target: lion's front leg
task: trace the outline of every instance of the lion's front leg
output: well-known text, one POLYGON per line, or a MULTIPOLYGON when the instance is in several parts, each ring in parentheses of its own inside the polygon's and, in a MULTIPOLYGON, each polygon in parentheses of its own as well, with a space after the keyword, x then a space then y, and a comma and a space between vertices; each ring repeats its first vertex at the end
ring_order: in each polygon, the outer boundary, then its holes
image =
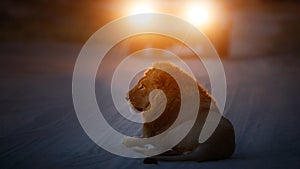
POLYGON ((125 137, 122 142, 122 144, 128 148, 135 147, 139 145, 139 141, 138 138, 129 137, 125 137))
POLYGON ((146 140, 143 140, 143 138, 129 137, 124 137, 123 142, 122 140, 122 144, 128 148, 137 147, 147 147, 148 149, 148 145, 149 145, 146 140))
POLYGON ((141 154, 143 154, 147 156, 152 156, 160 154, 162 151, 162 149, 166 149, 162 147, 166 146, 164 144, 159 146, 155 146, 144 141, 138 138, 126 137, 123 140, 122 144, 128 148, 132 148, 132 150, 141 154))
POLYGON ((152 146, 154 145, 147 144, 142 147, 134 147, 133 150, 141 154, 143 154, 147 156, 152 156, 156 155, 160 153, 160 149, 156 147, 152 146))
POLYGON ((153 145, 145 143, 139 138, 127 137, 125 137, 122 142, 122 144, 128 148, 132 148, 135 151, 142 154, 149 156, 155 155, 155 154, 159 153, 159 149, 154 147, 153 145))

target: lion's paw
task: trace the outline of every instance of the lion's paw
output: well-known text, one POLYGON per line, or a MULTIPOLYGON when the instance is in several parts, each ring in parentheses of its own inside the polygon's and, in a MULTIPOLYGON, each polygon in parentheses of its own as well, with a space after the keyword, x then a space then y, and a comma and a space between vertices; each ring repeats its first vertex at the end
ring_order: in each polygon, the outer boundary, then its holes
POLYGON ((142 154, 146 155, 147 156, 151 156, 156 155, 158 150, 152 145, 147 144, 147 145, 142 146, 144 147, 133 147, 133 149, 134 151, 139 153, 142 154))

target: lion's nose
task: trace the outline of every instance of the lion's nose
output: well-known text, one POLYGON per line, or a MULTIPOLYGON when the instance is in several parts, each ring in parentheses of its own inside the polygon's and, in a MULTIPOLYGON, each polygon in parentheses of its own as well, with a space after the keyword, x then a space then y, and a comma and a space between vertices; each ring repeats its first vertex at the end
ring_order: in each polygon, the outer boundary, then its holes
POLYGON ((128 101, 129 99, 129 93, 126 93, 125 99, 128 101))

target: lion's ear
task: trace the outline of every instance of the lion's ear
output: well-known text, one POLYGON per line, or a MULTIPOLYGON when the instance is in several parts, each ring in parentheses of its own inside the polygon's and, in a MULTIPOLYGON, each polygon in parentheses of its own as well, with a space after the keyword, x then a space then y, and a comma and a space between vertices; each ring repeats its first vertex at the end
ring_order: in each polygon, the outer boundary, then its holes
POLYGON ((144 74, 144 76, 149 76, 151 73, 152 72, 156 69, 154 68, 150 68, 146 70, 144 74))

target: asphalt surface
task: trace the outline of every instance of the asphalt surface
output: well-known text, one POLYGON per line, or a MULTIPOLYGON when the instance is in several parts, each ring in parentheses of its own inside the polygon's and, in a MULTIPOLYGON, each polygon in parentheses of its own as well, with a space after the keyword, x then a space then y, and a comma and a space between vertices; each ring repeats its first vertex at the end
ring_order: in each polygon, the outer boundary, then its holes
MULTIPOLYGON (((1 119, 0 156, 1 168, 101 168, 105 165, 105 168, 151 168, 151 165, 147 166, 142 163, 142 159, 130 159, 116 156, 105 151, 92 142, 84 132, 79 123, 73 107, 71 87, 72 83, 72 69, 81 46, 69 44, 34 44, 6 44, 1 46, 1 55, 3 59, 1 66, 1 96, 0 100, 1 108, 1 119)), ((232 159, 220 161, 200 163, 192 162, 160 163, 157 167, 166 168, 202 168, 299 168, 300 150, 300 132, 299 127, 300 110, 298 106, 299 98, 300 73, 300 59, 292 56, 286 57, 272 57, 245 59, 228 59, 223 62, 227 78, 228 90, 227 100, 224 115, 231 120, 235 128, 237 145, 235 153, 232 159)), ((117 114, 113 112, 112 106, 108 104, 103 104, 105 116, 112 126, 121 131, 130 133, 137 129, 126 122, 117 114)), ((109 82, 102 80, 99 84, 106 84, 109 82)), ((99 89, 98 94, 103 93, 99 89)))

